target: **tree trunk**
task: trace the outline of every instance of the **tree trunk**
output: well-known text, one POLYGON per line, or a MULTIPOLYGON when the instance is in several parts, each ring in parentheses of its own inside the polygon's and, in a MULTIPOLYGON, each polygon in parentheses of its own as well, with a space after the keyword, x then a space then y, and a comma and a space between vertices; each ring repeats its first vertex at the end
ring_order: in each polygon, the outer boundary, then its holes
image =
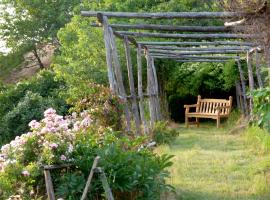
POLYGON ((40 69, 44 69, 45 67, 42 62, 38 54, 36 46, 34 46, 33 51, 33 53, 38 62, 40 69))

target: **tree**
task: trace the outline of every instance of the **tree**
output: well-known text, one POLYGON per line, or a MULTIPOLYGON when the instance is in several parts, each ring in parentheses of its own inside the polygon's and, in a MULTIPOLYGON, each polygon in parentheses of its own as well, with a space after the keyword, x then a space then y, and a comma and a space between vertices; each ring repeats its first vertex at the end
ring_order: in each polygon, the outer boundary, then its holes
POLYGON ((40 51, 45 44, 52 43, 56 40, 56 36, 59 29, 65 25, 69 21, 73 14, 73 10, 75 6, 79 4, 80 0, 60 0, 54 1, 50 0, 45 3, 41 0, 2 0, 0 4, 2 10, 0 13, 0 19, 1 23, 0 28, 0 35, 1 39, 7 41, 7 46, 12 48, 14 51, 19 48, 27 46, 32 52, 40 67, 41 68, 45 68, 40 58, 40 51))

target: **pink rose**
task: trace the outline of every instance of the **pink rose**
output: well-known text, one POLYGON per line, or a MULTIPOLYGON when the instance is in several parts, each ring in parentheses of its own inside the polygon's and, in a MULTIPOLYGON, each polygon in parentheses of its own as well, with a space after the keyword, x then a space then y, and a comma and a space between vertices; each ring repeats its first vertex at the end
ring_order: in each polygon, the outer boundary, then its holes
POLYGON ((30 174, 27 170, 23 170, 21 174, 26 177, 30 176, 30 174))
POLYGON ((59 145, 55 143, 51 143, 50 145, 49 143, 49 147, 53 148, 51 149, 56 149, 58 146, 59 145))
POLYGON ((28 126, 32 128, 30 129, 36 129, 40 127, 40 123, 35 120, 33 120, 27 125, 30 125, 28 126))
POLYGON ((61 155, 60 158, 63 162, 64 161, 68 158, 64 155, 61 155))

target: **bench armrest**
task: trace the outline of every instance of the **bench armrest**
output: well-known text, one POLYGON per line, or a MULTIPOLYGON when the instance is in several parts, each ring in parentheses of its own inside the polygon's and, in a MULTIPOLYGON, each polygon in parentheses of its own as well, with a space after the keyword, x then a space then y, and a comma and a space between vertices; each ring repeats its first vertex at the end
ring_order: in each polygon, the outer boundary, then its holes
POLYGON ((197 107, 198 104, 194 104, 190 105, 184 105, 184 109, 185 108, 197 107))
POLYGON ((189 109, 194 107, 197 108, 198 104, 193 104, 191 105, 184 105, 186 115, 188 112, 189 114, 189 109))

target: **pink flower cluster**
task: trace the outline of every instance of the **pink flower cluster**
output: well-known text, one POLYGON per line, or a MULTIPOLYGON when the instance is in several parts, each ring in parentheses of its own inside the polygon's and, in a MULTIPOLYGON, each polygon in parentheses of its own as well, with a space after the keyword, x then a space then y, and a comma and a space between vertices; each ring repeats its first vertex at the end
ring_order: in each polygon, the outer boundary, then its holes
MULTIPOLYGON (((79 118, 74 112, 71 116, 64 117, 57 114, 55 109, 49 108, 44 113, 44 119, 39 122, 32 120, 29 124, 30 129, 31 127, 31 132, 17 136, 14 140, 7 144, 1 147, 0 156, 0 172, 4 170, 5 166, 10 165, 16 163, 19 156, 24 156, 23 153, 26 144, 29 140, 31 138, 37 141, 37 146, 33 149, 33 153, 36 152, 51 152, 51 158, 54 158, 59 161, 68 161, 69 156, 73 150, 73 145, 74 139, 76 135, 79 131, 84 129, 90 126, 92 122, 90 115, 86 112, 81 113, 79 118), (55 155, 60 147, 61 154, 55 155)), ((22 175, 26 177, 30 175, 27 171, 23 171, 22 175)), ((43 163, 43 159, 41 155, 39 159, 38 163, 43 163)))

